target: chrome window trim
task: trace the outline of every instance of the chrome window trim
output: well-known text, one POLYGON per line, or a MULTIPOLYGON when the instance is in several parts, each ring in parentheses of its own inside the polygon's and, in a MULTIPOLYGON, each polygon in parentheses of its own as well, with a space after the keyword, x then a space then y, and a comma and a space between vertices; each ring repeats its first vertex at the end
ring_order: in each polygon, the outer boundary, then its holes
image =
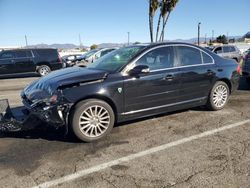
POLYGON ((210 65, 215 64, 215 61, 213 57, 208 53, 202 49, 199 48, 191 45, 185 44, 166 44, 164 45, 156 46, 146 51, 139 56, 134 60, 127 65, 126 66, 121 72, 123 75, 127 75, 129 71, 135 67, 135 63, 143 56, 152 51, 159 48, 166 47, 173 47, 184 46, 194 48, 200 51, 200 53, 202 57, 202 62, 201 64, 191 65, 184 66, 180 66, 169 68, 160 69, 149 71, 151 72, 155 72, 167 70, 177 69, 191 67, 207 65, 210 65), (203 60, 202 52, 208 55, 213 61, 212 63, 204 63, 203 60))

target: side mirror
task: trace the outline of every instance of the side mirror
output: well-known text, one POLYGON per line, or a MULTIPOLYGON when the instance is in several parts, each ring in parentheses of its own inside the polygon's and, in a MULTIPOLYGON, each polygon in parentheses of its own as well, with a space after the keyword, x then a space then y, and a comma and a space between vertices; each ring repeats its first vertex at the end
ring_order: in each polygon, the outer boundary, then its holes
POLYGON ((150 68, 148 66, 144 65, 139 65, 137 66, 136 66, 132 69, 129 71, 129 75, 133 76, 137 76, 141 74, 146 74, 150 72, 150 68))

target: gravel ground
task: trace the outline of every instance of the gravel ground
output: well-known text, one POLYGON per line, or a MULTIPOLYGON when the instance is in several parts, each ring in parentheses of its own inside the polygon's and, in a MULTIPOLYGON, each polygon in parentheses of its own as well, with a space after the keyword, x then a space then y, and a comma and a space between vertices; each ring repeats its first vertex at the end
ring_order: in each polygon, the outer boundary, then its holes
MULTIPOLYGON (((106 139, 93 143, 82 143, 71 137, 64 137, 61 131, 43 127, 27 132, 1 135, 0 142, 0 187, 30 187, 68 175, 104 163, 158 146, 172 142, 218 128, 242 121, 250 118, 250 87, 242 78, 239 90, 231 96, 228 106, 224 110, 216 112, 210 112, 202 108, 190 109, 117 125, 106 139)), ((171 187, 175 188, 184 187, 239 187, 248 188, 250 184, 250 122, 246 124, 182 144, 148 155, 95 172, 74 180, 60 184, 54 187, 151 187, 171 187)), ((21 89, 35 78, 13 79, 0 80, 0 99, 8 98, 13 108, 21 105, 19 94, 21 89)))

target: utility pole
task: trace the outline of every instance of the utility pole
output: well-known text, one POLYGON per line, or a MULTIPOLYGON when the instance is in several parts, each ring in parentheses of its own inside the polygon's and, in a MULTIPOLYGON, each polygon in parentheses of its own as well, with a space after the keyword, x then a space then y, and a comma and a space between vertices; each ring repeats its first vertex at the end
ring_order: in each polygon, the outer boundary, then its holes
POLYGON ((81 35, 79 33, 79 47, 82 48, 82 46, 81 35))
POLYGON ((205 44, 207 44, 207 32, 205 35, 205 44))
POLYGON ((26 47, 28 47, 28 43, 27 36, 25 34, 25 39, 26 47))
POLYGON ((201 22, 199 22, 198 25, 198 46, 200 46, 200 28, 201 22))
POLYGON ((130 45, 130 32, 127 32, 128 36, 128 45, 130 45))
POLYGON ((212 43, 214 39, 214 30, 212 30, 212 43))

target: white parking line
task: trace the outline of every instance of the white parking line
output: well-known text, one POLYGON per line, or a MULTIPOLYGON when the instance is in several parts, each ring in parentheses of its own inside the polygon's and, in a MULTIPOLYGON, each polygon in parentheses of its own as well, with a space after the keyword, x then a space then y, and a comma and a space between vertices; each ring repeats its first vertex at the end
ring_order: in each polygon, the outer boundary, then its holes
POLYGON ((114 160, 109 162, 94 166, 90 168, 79 171, 54 180, 49 181, 33 187, 34 188, 46 188, 54 186, 80 178, 88 175, 105 169, 116 165, 136 159, 142 157, 158 152, 169 149, 170 148, 176 146, 199 139, 205 137, 213 135, 217 133, 237 127, 243 125, 247 123, 250 123, 250 119, 248 119, 243 121, 232 124, 215 129, 185 138, 172 142, 159 146, 146 150, 133 154, 114 160))

